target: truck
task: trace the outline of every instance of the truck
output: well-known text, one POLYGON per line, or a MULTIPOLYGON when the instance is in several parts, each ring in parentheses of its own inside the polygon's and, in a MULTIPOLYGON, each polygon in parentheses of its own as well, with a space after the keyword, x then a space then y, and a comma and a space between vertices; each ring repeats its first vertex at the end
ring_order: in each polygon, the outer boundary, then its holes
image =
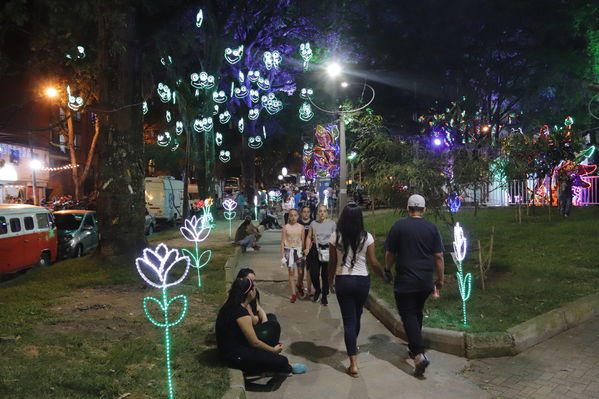
POLYGON ((176 221, 180 220, 183 215, 184 185, 183 181, 177 180, 171 176, 161 176, 157 177, 145 177, 145 195, 146 205, 149 212, 155 219, 157 223, 168 224, 174 225, 176 221))

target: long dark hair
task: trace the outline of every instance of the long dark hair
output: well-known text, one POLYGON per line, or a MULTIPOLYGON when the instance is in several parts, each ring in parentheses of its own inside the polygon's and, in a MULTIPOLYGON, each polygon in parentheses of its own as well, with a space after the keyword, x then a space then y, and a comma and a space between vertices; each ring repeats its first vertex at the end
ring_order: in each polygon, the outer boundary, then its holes
MULTIPOLYGON (((246 277, 250 274, 255 274, 254 270, 250 268, 243 268, 239 270, 237 277, 237 279, 246 277)), ((260 303, 260 294, 258 290, 256 288, 256 296, 254 300, 251 304, 254 308, 254 304, 255 302, 260 303)))
POLYGON ((343 264, 345 264, 349 248, 351 248, 353 252, 351 263, 351 267, 354 266, 356 255, 362 248, 367 237, 367 233, 364 229, 362 210, 354 203, 349 203, 343 210, 338 220, 336 232, 336 248, 343 247, 343 264))
POLYGON ((238 278, 233 282, 229 291, 228 297, 221 309, 222 310, 230 309, 236 306, 240 306, 245 300, 254 286, 252 280, 246 277, 238 278))

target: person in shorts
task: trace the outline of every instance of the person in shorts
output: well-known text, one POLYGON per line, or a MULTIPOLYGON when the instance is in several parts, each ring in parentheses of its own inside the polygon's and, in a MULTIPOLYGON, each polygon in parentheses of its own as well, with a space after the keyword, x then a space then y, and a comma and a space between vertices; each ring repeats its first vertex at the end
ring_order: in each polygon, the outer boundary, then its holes
POLYGON ((298 290, 304 291, 301 282, 304 274, 300 275, 299 263, 304 255, 302 251, 304 244, 304 227, 298 223, 299 214, 297 209, 290 209, 288 223, 284 225, 282 231, 281 244, 280 248, 282 265, 288 268, 289 280, 289 285, 291 293, 290 302, 294 303, 297 298, 298 290), (295 278, 295 270, 298 270, 298 287, 296 287, 295 278))

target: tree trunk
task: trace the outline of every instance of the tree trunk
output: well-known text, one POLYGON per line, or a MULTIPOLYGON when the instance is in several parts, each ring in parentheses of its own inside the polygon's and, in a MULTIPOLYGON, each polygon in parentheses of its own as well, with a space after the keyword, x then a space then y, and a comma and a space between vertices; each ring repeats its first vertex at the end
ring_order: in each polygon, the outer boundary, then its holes
POLYGON ((67 133, 69 150, 71 169, 71 173, 72 179, 74 186, 74 198, 77 203, 79 201, 80 187, 80 180, 78 176, 78 172, 76 167, 77 163, 75 148, 74 138, 73 115, 71 110, 67 105, 66 109, 67 129, 67 133))
POLYGON ((253 150, 247 146, 248 135, 244 134, 240 136, 242 136, 242 145, 241 150, 242 154, 241 165, 242 182, 241 186, 244 193, 249 202, 253 199, 255 182, 255 161, 254 150, 253 150))
POLYGON ((117 1, 105 1, 98 4, 98 82, 99 108, 111 111, 99 113, 100 128, 103 130, 99 144, 101 162, 99 172, 98 218, 100 222, 101 244, 101 253, 105 256, 125 256, 133 260, 147 244, 144 232, 144 168, 143 155, 144 147, 141 102, 141 47, 136 32, 138 31, 135 8, 123 6, 117 1))

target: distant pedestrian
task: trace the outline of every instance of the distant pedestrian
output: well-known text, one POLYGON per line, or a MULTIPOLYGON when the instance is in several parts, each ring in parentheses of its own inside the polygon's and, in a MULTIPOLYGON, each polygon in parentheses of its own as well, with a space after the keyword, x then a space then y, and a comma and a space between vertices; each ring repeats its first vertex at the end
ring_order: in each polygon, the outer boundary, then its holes
POLYGON ((329 303, 327 297, 329 293, 328 270, 328 262, 330 257, 329 246, 329 241, 331 236, 336 230, 336 226, 335 222, 329 219, 326 207, 322 205, 318 207, 317 215, 317 219, 310 224, 310 229, 306 240, 304 253, 306 254, 308 268, 315 291, 314 292, 313 301, 316 302, 321 298, 321 304, 325 306, 329 303))
POLYGON ((283 202, 282 207, 284 214, 284 223, 286 224, 288 223, 289 213, 290 210, 295 208, 295 202, 293 197, 290 193, 284 198, 283 202))
POLYGON ((572 203, 573 178, 566 173, 564 175, 560 181, 559 188, 559 207, 560 215, 564 217, 568 217, 569 216, 572 203))
MULTIPOLYGON (((304 255, 301 260, 299 265, 298 274, 298 284, 303 287, 303 279, 305 275, 307 282, 307 293, 302 288, 302 292, 298 292, 299 296, 304 298, 305 294, 311 297, 312 293, 312 287, 311 276, 308 268, 306 256, 309 252, 304 252, 304 255)), ((301 209, 300 216, 297 222, 304 227, 304 234, 303 239, 304 245, 310 229, 310 226, 313 221, 310 216, 310 210, 308 206, 303 206, 301 209)))
POLYGON ((298 270, 299 276, 299 264, 303 256, 302 252, 304 244, 304 227, 297 222, 299 215, 297 209, 291 209, 289 212, 288 223, 283 226, 280 249, 281 253, 281 258, 282 265, 288 268, 289 285, 291 293, 290 302, 293 303, 296 301, 298 292, 303 292, 303 287, 302 282, 298 275, 298 283, 296 288, 295 277, 295 270, 298 270))
POLYGON ((425 199, 419 195, 411 195, 408 200, 407 208, 409 217, 396 221, 390 230, 386 240, 386 249, 385 270, 386 274, 391 275, 391 268, 395 262, 395 273, 394 292, 397 306, 408 340, 409 356, 414 360, 415 368, 414 375, 418 377, 422 376, 430 362, 426 356, 422 333, 423 312, 424 304, 435 287, 440 290, 444 283, 444 264, 443 253, 444 249, 438 228, 432 223, 422 218, 425 211, 425 199), (433 282, 433 271, 436 272, 437 279, 433 282))
POLYGON ((360 330, 360 321, 364 305, 368 296, 370 285, 370 278, 367 266, 367 261, 384 278, 383 270, 375 256, 374 237, 364 230, 362 211, 356 204, 352 203, 346 206, 341 213, 337 226, 336 232, 331 235, 329 242, 329 286, 335 278, 336 295, 343 319, 345 344, 350 363, 346 370, 347 374, 354 378, 358 378, 357 349, 357 340, 360 330))

